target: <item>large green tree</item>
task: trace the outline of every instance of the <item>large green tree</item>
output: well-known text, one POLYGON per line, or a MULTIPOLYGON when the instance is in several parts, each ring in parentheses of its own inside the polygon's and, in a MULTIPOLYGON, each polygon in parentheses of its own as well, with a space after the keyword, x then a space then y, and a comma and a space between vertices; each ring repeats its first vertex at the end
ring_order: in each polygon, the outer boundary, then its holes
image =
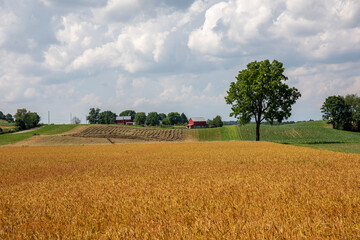
POLYGON ((110 111, 104 111, 99 114, 99 116, 98 120, 99 124, 114 124, 115 121, 117 116, 116 113, 114 113, 110 111))
POLYGON ((227 104, 232 104, 230 116, 238 117, 240 124, 245 124, 254 119, 256 123, 256 141, 260 141, 260 125, 264 120, 270 122, 271 124, 275 121, 281 122, 291 116, 291 107, 301 95, 297 89, 293 87, 291 88, 286 84, 284 83, 288 78, 283 74, 285 70, 282 63, 274 59, 271 63, 268 59, 260 62, 255 61, 248 64, 246 69, 239 71, 239 73, 236 77, 236 82, 231 82, 230 87, 225 98, 227 104))
POLYGON ((321 110, 323 114, 323 119, 331 123, 334 129, 344 129, 349 130, 350 126, 351 118, 351 112, 350 108, 348 104, 346 104, 344 97, 340 96, 330 96, 325 99, 325 100, 322 106, 321 110))
POLYGON ((6 117, 2 111, 0 111, 0 118, 1 120, 5 120, 6 118, 6 117))
POLYGON ((7 115, 6 113, 6 119, 4 119, 10 123, 13 123, 14 122, 14 118, 13 117, 9 112, 7 115))
POLYGON ((164 120, 162 119, 164 119, 168 116, 164 113, 159 113, 158 116, 159 116, 159 120, 162 121, 164 120))
POLYGON ((188 118, 187 117, 183 112, 181 115, 181 123, 183 124, 188 123, 188 118))
POLYGON ((356 131, 360 131, 360 97, 359 97, 355 94, 347 94, 344 99, 346 104, 349 106, 351 112, 351 116, 352 120, 351 119, 352 125, 352 129, 356 131))
POLYGON ((146 121, 146 116, 145 112, 139 112, 135 114, 135 118, 134 120, 137 125, 144 125, 146 121))
POLYGON ((90 124, 95 124, 99 123, 99 119, 100 109, 98 108, 94 109, 96 108, 90 108, 89 115, 87 116, 87 120, 88 120, 90 124))
POLYGON ((160 122, 159 116, 157 112, 150 112, 147 117, 147 124, 152 126, 159 125, 159 120, 160 122))
POLYGON ((136 113, 134 110, 124 110, 126 111, 122 111, 119 115, 120 116, 131 116, 131 121, 135 121, 135 117, 136 113))
POLYGON ((169 119, 170 123, 170 125, 182 124, 180 123, 182 123, 182 119, 180 114, 177 112, 170 112, 167 117, 169 119))
POLYGON ((32 128, 38 126, 39 120, 40 122, 40 117, 36 112, 32 112, 28 111, 24 108, 22 109, 18 109, 16 114, 14 115, 15 119, 15 124, 19 129, 23 130, 32 128))
POLYGON ((223 122, 221 116, 217 115, 212 121, 212 125, 214 125, 216 127, 221 127, 223 126, 223 122))

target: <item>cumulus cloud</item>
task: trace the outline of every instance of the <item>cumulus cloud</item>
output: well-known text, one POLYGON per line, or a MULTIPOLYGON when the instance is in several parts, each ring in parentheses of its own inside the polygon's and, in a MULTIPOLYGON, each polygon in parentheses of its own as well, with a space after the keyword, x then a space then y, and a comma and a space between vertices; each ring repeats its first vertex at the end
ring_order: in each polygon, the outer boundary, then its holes
POLYGON ((32 106, 44 105, 42 112, 53 106, 68 112, 68 106, 85 115, 88 108, 96 106, 120 108, 135 108, 140 111, 180 111, 212 117, 212 112, 217 112, 227 118, 230 108, 225 104, 224 97, 230 82, 241 68, 245 68, 247 63, 254 60, 275 59, 283 61, 290 79, 289 84, 298 87, 303 95, 296 108, 301 115, 310 112, 319 118, 320 114, 318 107, 328 94, 343 94, 359 91, 360 61, 360 3, 356 0, 264 0, 187 0, 181 1, 169 0, 76 0, 72 1, 40 0, 22 1, 0 1, 0 93, 3 97, 0 106, 5 112, 23 105, 32 106))

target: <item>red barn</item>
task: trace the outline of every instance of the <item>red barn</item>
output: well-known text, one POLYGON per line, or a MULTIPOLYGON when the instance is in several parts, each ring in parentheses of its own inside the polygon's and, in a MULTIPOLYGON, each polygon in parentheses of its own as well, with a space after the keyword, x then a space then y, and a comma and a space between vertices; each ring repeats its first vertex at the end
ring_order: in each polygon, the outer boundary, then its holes
POLYGON ((205 118, 201 117, 193 117, 195 118, 190 118, 190 119, 187 126, 185 127, 187 128, 191 128, 189 129, 196 128, 208 128, 208 124, 206 122, 205 118))
POLYGON ((116 117, 115 124, 131 125, 132 125, 131 116, 118 116, 120 117, 116 117))

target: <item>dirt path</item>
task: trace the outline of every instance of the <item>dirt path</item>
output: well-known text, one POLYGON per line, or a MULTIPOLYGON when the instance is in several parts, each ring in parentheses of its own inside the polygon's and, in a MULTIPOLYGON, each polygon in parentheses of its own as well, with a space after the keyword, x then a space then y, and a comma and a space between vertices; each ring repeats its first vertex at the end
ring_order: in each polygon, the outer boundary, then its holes
POLYGON ((39 129, 42 127, 38 127, 30 129, 17 132, 11 134, 17 134, 31 132, 39 129))

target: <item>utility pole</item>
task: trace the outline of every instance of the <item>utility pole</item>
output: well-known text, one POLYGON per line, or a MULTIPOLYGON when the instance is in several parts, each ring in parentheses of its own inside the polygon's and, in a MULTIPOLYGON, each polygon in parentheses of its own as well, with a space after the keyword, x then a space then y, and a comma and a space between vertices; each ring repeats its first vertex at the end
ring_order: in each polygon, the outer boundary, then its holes
POLYGON ((70 111, 70 125, 72 122, 72 113, 70 111))
POLYGON ((50 125, 50 111, 48 111, 48 125, 50 125))

